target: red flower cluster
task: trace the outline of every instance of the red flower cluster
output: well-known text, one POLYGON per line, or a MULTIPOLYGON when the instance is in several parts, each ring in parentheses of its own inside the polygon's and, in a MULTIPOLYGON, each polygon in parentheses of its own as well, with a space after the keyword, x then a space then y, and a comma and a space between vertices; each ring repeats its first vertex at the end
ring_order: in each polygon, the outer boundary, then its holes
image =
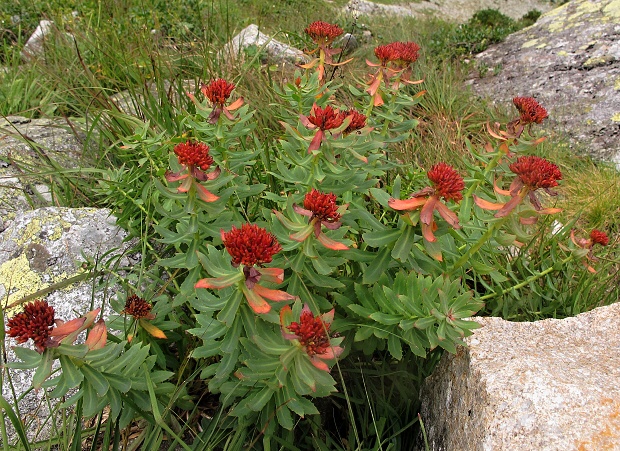
POLYGON ((310 357, 319 354, 323 354, 330 348, 329 334, 328 334, 331 324, 323 322, 320 316, 315 317, 309 309, 301 312, 299 322, 293 322, 287 327, 289 331, 297 336, 297 339, 304 348, 310 357))
POLYGON ((281 247, 274 235, 261 228, 254 224, 243 224, 239 230, 234 225, 229 232, 222 232, 222 240, 226 249, 231 256, 233 265, 237 266, 241 264, 247 266, 260 265, 271 262, 273 256, 281 250, 281 247))
POLYGON ((315 43, 320 44, 327 44, 333 42, 334 39, 339 36, 343 33, 343 29, 336 25, 331 24, 321 21, 315 21, 308 26, 304 31, 312 38, 315 43))
POLYGON ((174 152, 177 156, 180 164, 190 167, 197 167, 204 171, 206 171, 215 162, 209 154, 210 149, 208 145, 198 142, 194 142, 189 140, 186 142, 177 144, 174 148, 174 152))
POLYGON ((47 301, 37 300, 33 302, 25 304, 23 311, 7 321, 7 331, 9 336, 15 338, 18 343, 23 343, 32 338, 37 350, 41 352, 49 346, 49 342, 50 333, 55 322, 54 311, 53 307, 49 306, 47 301))
POLYGON ((463 179, 453 167, 445 163, 442 162, 435 165, 427 172, 427 176, 434 186, 436 194, 446 200, 453 200, 457 202, 463 199, 462 192, 465 187, 463 179))
POLYGON ((344 116, 339 112, 329 105, 323 109, 316 105, 312 109, 311 115, 307 118, 309 122, 316 126, 323 131, 334 129, 341 126, 346 116, 344 116))
POLYGON ((351 109, 341 113, 344 118, 350 117, 350 123, 342 133, 346 135, 361 129, 365 127, 367 118, 364 114, 360 113, 356 109, 351 109))
POLYGON ((235 84, 229 83, 223 79, 216 79, 207 85, 203 83, 201 85, 201 91, 209 100, 213 105, 223 106, 226 102, 235 88, 235 84))
POLYGON ((523 125, 533 123, 540 124, 548 115, 547 111, 532 97, 513 97, 513 103, 519 112, 520 114, 520 123, 523 125))
POLYGON ((322 222, 338 222, 341 216, 338 212, 338 207, 336 204, 336 195, 332 193, 326 194, 314 189, 304 197, 304 208, 312 212, 312 218, 316 218, 322 222))
POLYGON ((595 244, 599 244, 603 246, 607 246, 609 242, 609 238, 605 232, 595 229, 591 231, 590 236, 590 240, 593 246, 595 244))
POLYGON ((393 43, 377 46, 374 50, 375 55, 381 62, 383 66, 390 62, 401 62, 406 65, 413 63, 418 59, 418 52, 420 49, 419 45, 414 42, 393 42, 393 43))
POLYGON ((562 180, 562 175, 558 167, 554 164, 543 158, 535 156, 523 156, 518 158, 516 162, 512 163, 509 167, 512 172, 517 174, 522 183, 531 190, 535 190, 539 188, 547 189, 558 185, 557 180, 562 180))
POLYGON ((127 298, 124 309, 121 313, 125 314, 130 315, 137 320, 143 318, 150 320, 154 319, 155 315, 151 313, 152 305, 142 298, 138 297, 137 295, 133 294, 127 298))
POLYGON ((329 366, 322 360, 332 360, 341 355, 344 350, 340 345, 342 337, 336 338, 330 335, 329 330, 334 317, 334 309, 324 314, 315 316, 311 311, 307 304, 304 304, 298 321, 291 321, 292 317, 292 310, 288 305, 283 307, 280 312, 280 322, 282 334, 284 338, 292 341, 296 341, 298 346, 308 355, 312 364, 317 368, 324 371, 329 371, 329 366))

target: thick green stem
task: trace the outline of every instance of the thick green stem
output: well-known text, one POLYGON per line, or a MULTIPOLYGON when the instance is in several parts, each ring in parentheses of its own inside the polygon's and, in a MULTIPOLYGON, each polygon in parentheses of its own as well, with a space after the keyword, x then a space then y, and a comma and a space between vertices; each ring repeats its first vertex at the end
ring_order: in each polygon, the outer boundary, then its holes
POLYGON ((479 239, 476 243, 469 248, 466 253, 461 256, 455 263, 451 269, 451 273, 465 264, 485 243, 489 241, 495 231, 499 229, 507 220, 510 216, 509 215, 502 218, 498 221, 493 223, 487 230, 479 239))
MULTIPOLYGON (((483 296, 477 299, 483 301, 492 298, 504 293, 518 290, 535 281, 545 276, 550 273, 560 269, 556 269, 556 265, 554 265, 537 274, 513 286, 506 290, 499 292, 494 292, 483 296)), ((561 265, 563 266, 569 262, 574 258, 573 253, 566 258, 561 261, 561 265)))

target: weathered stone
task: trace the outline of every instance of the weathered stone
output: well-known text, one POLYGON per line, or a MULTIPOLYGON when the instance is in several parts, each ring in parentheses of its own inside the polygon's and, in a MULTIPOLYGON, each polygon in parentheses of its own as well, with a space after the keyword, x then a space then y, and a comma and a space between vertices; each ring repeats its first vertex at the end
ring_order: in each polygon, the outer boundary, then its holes
MULTIPOLYGON (((109 251, 114 251, 104 259, 117 258, 127 251, 129 244, 124 242, 127 233, 115 225, 115 218, 111 216, 108 210, 89 208, 80 209, 60 208, 42 208, 17 216, 12 223, 0 236, 0 297, 3 301, 5 320, 22 310, 20 306, 12 306, 21 299, 34 294, 38 298, 45 299, 54 307, 56 318, 67 320, 79 317, 93 308, 103 307, 107 317, 110 310, 107 300, 119 290, 118 284, 95 289, 93 281, 87 277, 82 265, 86 257, 96 260, 109 251)), ((49 436, 53 422, 60 418, 50 418, 45 390, 28 393, 19 404, 20 417, 25 421, 29 439, 44 439, 49 436)), ((9 369, 9 374, 17 395, 21 395, 31 386, 34 370, 23 370, 9 369)), ((13 399, 8 379, 3 378, 2 394, 8 401, 13 399)), ((8 362, 17 360, 13 352, 9 347, 7 354, 8 362)), ((119 264, 126 266, 131 262, 125 256, 119 264)), ((9 436, 11 441, 16 437, 11 427, 9 436)), ((16 345, 15 340, 7 338, 7 344, 16 345)), ((53 406, 58 400, 51 400, 53 406)))
POLYGON ((302 62, 307 61, 306 55, 300 50, 274 39, 259 31, 258 25, 252 24, 240 31, 223 49, 223 54, 225 58, 238 58, 243 57, 243 50, 251 46, 256 46, 259 51, 265 51, 267 56, 272 59, 277 61, 302 62))
POLYGON ((596 158, 620 163, 620 0, 574 0, 545 14, 532 26, 508 37, 506 41, 491 47, 477 57, 479 66, 492 69, 487 71, 486 76, 473 78, 472 86, 475 92, 507 105, 514 96, 533 96, 549 111, 550 118, 544 123, 548 129, 566 133, 573 143, 579 143, 583 149, 596 158))
POLYGON ((548 451, 620 449, 620 335, 619 330, 620 302, 563 320, 550 319, 534 322, 514 323, 498 318, 475 318, 483 326, 466 339, 467 348, 459 348, 456 355, 445 353, 433 374, 425 381, 421 393, 422 403, 421 412, 432 450, 544 450, 548 451))
POLYGON ((5 225, 19 212, 53 204, 49 187, 40 180, 33 178, 31 174, 44 167, 50 166, 44 161, 48 158, 66 168, 74 168, 81 165, 88 166, 88 155, 84 153, 86 136, 79 124, 62 119, 30 119, 18 116, 9 116, 5 119, 0 119, 0 213, 5 225))
POLYGON ((53 31, 54 26, 54 22, 50 20, 41 20, 33 33, 26 42, 22 50, 22 57, 29 58, 39 55, 43 53, 45 41, 53 31))
POLYGON ((345 33, 338 39, 334 43, 333 47, 342 49, 342 53, 349 53, 353 51, 359 47, 359 44, 357 39, 353 34, 349 33, 345 33))
MULTIPOLYGON (((178 85, 174 85, 168 80, 163 80, 163 91, 158 91, 158 87, 156 83, 150 83, 147 85, 148 95, 158 99, 162 98, 166 98, 177 108, 180 104, 181 97, 187 92, 194 92, 196 88, 196 84, 195 80, 183 80, 181 83, 182 93, 177 88, 178 85)), ((126 114, 136 116, 140 116, 142 107, 145 101, 145 95, 141 92, 137 92, 131 93, 128 89, 109 96, 109 99, 120 112, 126 114)))
POLYGON ((495 9, 514 19, 518 19, 532 10, 547 11, 552 8, 550 2, 538 0, 515 1, 495 0, 438 0, 415 2, 403 2, 398 5, 388 5, 365 0, 350 0, 344 8, 345 12, 354 14, 371 15, 376 14, 421 17, 436 17, 444 20, 462 23, 470 19, 477 11, 485 9, 495 9))

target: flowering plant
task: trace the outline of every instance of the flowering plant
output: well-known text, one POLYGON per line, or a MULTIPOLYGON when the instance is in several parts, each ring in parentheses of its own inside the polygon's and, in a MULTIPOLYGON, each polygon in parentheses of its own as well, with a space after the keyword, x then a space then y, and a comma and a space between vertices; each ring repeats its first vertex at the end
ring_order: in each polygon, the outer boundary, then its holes
MULTIPOLYGON (((52 310, 40 303, 9 322, 9 335, 21 341, 33 338, 36 351, 18 351, 28 366, 60 355, 62 374, 48 383, 61 395, 79 385, 90 411, 109 403, 115 419, 123 408, 122 426, 138 416, 157 422, 160 405, 191 405, 186 387, 195 388, 193 401, 199 402, 205 393, 219 397, 219 407, 239 425, 256 423, 267 449, 277 428, 292 429, 298 418, 319 414, 320 399, 342 389, 341 367, 366 353, 401 362, 412 354, 423 359, 440 349, 453 352, 478 325, 469 318, 478 312, 509 315, 508 298, 526 287, 536 293, 553 273, 594 261, 595 244, 607 245, 607 235, 598 230, 569 244, 570 223, 549 234, 544 218, 557 212, 553 190, 563 178, 559 166, 535 154, 544 139, 529 136, 548 114, 534 99, 518 97, 513 100, 520 117, 504 125, 488 126, 490 141, 479 150, 472 146, 473 159, 457 166, 456 162, 438 162, 425 169, 403 166, 390 156, 394 144, 411 138, 418 123, 411 110, 425 95, 411 75, 421 47, 410 41, 377 46, 368 81, 346 86, 353 99, 348 104, 342 101, 340 82, 325 80, 325 65, 334 65, 332 43, 343 31, 336 25, 316 21, 305 30, 317 47, 309 53, 319 55, 276 92, 278 101, 273 110, 278 126, 271 141, 256 132, 255 112, 241 97, 229 104, 230 96, 244 88, 219 78, 190 93, 190 111, 178 111, 178 122, 183 129, 155 134, 141 128, 123 144, 125 149, 145 149, 153 171, 142 180, 140 210, 148 220, 144 251, 157 257, 148 277, 127 277, 128 292, 149 292, 116 298, 112 303, 116 316, 94 323, 97 313, 90 312, 83 320, 54 326, 52 310), (70 346, 78 332, 92 327, 85 345, 70 346), (168 378, 179 386, 173 403, 168 378), (149 375, 149 383, 138 380, 137 368, 149 375), (152 418, 144 400, 147 393, 151 400, 152 418), (551 237, 535 251, 542 234, 551 237), (502 187, 502 180, 511 180, 507 190, 502 187)), ((45 363, 37 387, 50 375, 51 363, 45 363)))

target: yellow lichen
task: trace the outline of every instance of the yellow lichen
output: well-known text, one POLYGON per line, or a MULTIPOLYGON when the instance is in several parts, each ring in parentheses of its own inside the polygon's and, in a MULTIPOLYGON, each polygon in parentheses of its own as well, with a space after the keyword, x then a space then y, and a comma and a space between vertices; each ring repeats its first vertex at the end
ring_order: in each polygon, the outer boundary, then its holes
POLYGON ((557 55, 560 56, 567 56, 568 54, 567 52, 562 50, 562 51, 557 52, 557 55))
POLYGON ((582 14, 588 13, 592 13, 596 12, 600 10, 600 4, 598 3, 593 2, 589 1, 584 1, 580 3, 579 3, 577 7, 577 11, 578 11, 582 14))
POLYGON ((538 42, 538 39, 536 38, 531 40, 530 40, 522 44, 522 48, 527 48, 535 46, 538 42))
POLYGON ((546 43, 542 43, 536 46, 537 49, 541 49, 547 46, 547 44, 546 43))
MULTIPOLYGON (((25 296, 47 287, 49 285, 44 283, 39 275, 30 269, 29 262, 25 253, 23 253, 19 256, 0 265, 0 284, 3 285, 7 298, 1 300, 3 304, 9 304, 25 296)), ((9 313, 14 310, 16 309, 10 309, 9 313)))
POLYGON ((608 17, 619 18, 620 18, 620 0, 613 0, 604 7, 602 11, 603 11, 604 16, 608 17))
POLYGON ((620 77, 618 78, 616 78, 614 85, 614 90, 620 91, 620 77))
POLYGON ((16 239, 16 243, 19 245, 23 245, 27 241, 38 242, 37 240, 33 239, 39 234, 42 229, 40 220, 35 218, 27 225, 21 234, 20 238, 16 239))
POLYGON ((611 119, 614 122, 620 122, 620 112, 618 112, 614 114, 611 119))

